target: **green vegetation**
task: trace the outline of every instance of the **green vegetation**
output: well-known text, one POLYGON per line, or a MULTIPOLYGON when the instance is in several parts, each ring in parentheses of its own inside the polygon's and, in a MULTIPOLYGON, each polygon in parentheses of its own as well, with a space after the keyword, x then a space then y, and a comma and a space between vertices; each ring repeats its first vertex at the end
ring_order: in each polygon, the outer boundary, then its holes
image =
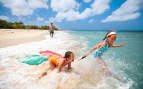
MULTIPOLYGON (((49 30, 49 26, 41 26, 39 27, 35 25, 24 25, 24 23, 22 22, 15 22, 11 23, 13 22, 8 22, 4 20, 1 20, 0 18, 0 29, 36 29, 45 30, 49 30)), ((54 26, 54 30, 58 30, 59 29, 54 26)))

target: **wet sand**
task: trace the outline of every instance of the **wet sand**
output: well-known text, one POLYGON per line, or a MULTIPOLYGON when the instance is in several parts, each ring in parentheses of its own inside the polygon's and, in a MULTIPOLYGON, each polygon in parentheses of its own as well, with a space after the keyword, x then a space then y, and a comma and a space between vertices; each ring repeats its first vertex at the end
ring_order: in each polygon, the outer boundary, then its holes
POLYGON ((43 40, 46 38, 44 36, 47 34, 49 34, 47 30, 34 30, 36 29, 32 30, 30 30, 26 29, 28 30, 18 29, 0 29, 0 48, 6 48, 4 47, 12 46, 25 43, 38 41, 43 40))

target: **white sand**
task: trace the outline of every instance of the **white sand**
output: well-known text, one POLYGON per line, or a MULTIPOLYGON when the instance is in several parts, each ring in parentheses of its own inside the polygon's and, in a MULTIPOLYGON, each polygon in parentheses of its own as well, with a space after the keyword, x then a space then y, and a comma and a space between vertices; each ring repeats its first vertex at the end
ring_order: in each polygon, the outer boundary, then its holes
POLYGON ((30 30, 16 29, 18 30, 14 29, 0 29, 0 48, 11 46, 24 43, 30 42, 43 40, 44 39, 44 35, 49 33, 48 32, 47 30, 30 30))

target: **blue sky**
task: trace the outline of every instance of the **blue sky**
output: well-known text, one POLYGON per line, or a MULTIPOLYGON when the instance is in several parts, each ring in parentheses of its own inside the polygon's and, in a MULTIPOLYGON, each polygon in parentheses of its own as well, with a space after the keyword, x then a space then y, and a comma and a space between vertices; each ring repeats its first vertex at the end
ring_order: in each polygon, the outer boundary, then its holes
POLYGON ((66 30, 109 30, 113 29, 118 30, 143 30, 143 0, 0 0, 0 19, 3 19, 11 22, 20 21, 24 22, 24 24, 29 25, 31 25, 29 24, 41 26, 42 25, 49 25, 50 22, 53 22, 55 26, 56 26, 61 29, 66 30))

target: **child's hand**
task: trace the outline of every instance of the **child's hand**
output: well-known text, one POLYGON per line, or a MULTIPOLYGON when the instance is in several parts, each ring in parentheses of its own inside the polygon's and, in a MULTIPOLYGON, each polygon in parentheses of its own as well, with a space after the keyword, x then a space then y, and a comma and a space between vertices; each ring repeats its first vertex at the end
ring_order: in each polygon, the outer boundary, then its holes
POLYGON ((72 67, 69 67, 68 70, 72 70, 72 67))
POLYGON ((83 59, 87 56, 85 54, 84 57, 83 55, 81 59, 83 59))

